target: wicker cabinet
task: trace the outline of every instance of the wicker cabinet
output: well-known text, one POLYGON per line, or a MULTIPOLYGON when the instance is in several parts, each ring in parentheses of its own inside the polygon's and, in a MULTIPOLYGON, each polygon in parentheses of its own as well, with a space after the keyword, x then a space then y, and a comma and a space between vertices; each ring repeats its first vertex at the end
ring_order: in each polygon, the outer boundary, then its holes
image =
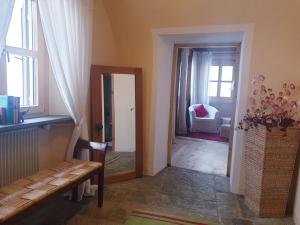
POLYGON ((286 209, 290 187, 293 175, 299 142, 299 130, 291 128, 287 131, 286 135, 281 130, 274 128, 271 133, 267 131, 265 126, 260 125, 256 128, 250 129, 246 132, 246 142, 245 140, 246 149, 245 159, 246 165, 246 187, 245 198, 246 204, 257 216, 264 217, 284 217, 286 209))

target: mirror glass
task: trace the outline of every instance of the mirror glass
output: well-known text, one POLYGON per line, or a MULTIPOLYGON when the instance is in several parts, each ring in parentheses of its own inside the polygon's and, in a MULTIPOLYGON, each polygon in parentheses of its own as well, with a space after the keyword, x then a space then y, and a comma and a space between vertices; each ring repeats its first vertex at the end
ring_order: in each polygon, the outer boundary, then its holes
POLYGON ((136 119, 135 86, 135 76, 132 74, 101 74, 102 90, 102 121, 103 123, 102 138, 108 145, 105 163, 105 176, 116 175, 135 171, 136 133, 136 119))

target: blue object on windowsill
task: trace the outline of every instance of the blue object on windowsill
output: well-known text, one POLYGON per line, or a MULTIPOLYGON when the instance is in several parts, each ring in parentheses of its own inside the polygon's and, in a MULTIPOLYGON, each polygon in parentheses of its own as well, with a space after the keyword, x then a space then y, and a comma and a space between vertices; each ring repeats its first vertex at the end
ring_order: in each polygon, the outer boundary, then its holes
POLYGON ((20 111, 19 114, 19 118, 21 123, 22 123, 26 120, 24 118, 27 113, 28 113, 29 109, 26 111, 20 111))
POLYGON ((0 124, 15 124, 20 122, 20 97, 14 96, 0 95, 0 124))

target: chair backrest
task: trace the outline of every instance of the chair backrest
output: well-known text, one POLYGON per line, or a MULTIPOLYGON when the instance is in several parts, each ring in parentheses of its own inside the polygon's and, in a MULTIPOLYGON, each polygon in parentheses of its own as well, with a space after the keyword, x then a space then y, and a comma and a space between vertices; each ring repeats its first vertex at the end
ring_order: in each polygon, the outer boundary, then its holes
POLYGON ((219 111, 214 107, 209 105, 203 104, 203 105, 210 115, 211 114, 214 114, 219 111))
MULTIPOLYGON (((204 108, 206 109, 209 114, 214 114, 219 111, 214 107, 206 104, 203 104, 204 108)), ((194 110, 195 107, 200 105, 202 104, 193 104, 195 105, 191 105, 189 108, 189 112, 190 111, 194 110)))
POLYGON ((73 158, 79 158, 80 156, 80 151, 84 149, 88 149, 90 154, 90 161, 94 161, 101 162, 104 166, 105 160, 107 144, 103 143, 92 142, 79 138, 74 148, 73 158))

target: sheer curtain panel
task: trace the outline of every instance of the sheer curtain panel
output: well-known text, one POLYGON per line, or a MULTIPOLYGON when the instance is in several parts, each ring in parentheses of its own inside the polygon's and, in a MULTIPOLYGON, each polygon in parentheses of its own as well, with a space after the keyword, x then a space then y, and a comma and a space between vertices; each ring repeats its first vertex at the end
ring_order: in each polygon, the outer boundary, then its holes
MULTIPOLYGON (((51 65, 56 82, 65 105, 69 113, 75 121, 75 126, 66 156, 67 159, 72 158, 74 146, 79 137, 88 138, 88 132, 86 116, 87 101, 89 85, 89 79, 91 60, 92 28, 93 0, 42 0, 38 1, 43 31, 51 65)), ((93 195, 97 187, 90 185, 88 182, 81 186, 79 196, 81 198, 83 193, 86 195, 93 195)), ((81 158, 85 160, 89 160, 89 156, 88 152, 83 152, 81 158)))
POLYGON ((176 134, 186 134, 188 130, 187 122, 188 120, 187 115, 188 117, 188 110, 190 98, 190 58, 191 50, 187 48, 183 48, 181 51, 180 58, 179 56, 180 60, 178 63, 177 80, 177 100, 176 121, 176 134))
POLYGON ((199 104, 209 104, 209 74, 210 68, 212 64, 212 53, 210 52, 201 52, 193 51, 193 54, 191 70, 191 101, 190 105, 199 104))
POLYGON ((6 37, 8 30, 12 14, 14 6, 15 0, 1 0, 0 5, 0 59, 4 49, 6 37))

